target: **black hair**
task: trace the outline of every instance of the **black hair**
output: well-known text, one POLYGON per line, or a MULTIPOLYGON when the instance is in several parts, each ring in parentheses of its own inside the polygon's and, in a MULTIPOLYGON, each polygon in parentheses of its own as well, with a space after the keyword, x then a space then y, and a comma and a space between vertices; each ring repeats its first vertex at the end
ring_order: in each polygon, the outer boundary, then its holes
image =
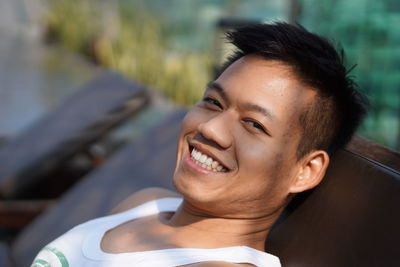
POLYGON ((290 66, 299 80, 317 91, 316 99, 299 115, 299 121, 302 128, 302 137, 298 146, 297 157, 300 158, 312 150, 319 149, 325 150, 330 154, 342 147, 350 140, 366 113, 368 101, 357 89, 357 84, 353 81, 344 65, 344 52, 340 47, 337 52, 331 42, 324 38, 308 31, 298 23, 294 25, 281 22, 271 24, 256 24, 235 29, 227 33, 227 40, 236 47, 233 55, 229 57, 222 70, 240 58, 247 55, 256 55, 269 60, 278 60, 290 66))

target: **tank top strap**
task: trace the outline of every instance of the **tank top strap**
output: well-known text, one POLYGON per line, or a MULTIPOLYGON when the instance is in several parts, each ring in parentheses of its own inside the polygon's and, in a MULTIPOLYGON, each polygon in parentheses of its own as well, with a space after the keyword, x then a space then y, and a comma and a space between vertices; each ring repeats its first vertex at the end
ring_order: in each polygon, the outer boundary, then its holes
POLYGON ((121 224, 127 221, 156 214, 164 212, 175 212, 182 202, 182 198, 173 198, 163 198, 150 201, 142 204, 138 206, 123 212, 109 216, 116 224, 121 224))

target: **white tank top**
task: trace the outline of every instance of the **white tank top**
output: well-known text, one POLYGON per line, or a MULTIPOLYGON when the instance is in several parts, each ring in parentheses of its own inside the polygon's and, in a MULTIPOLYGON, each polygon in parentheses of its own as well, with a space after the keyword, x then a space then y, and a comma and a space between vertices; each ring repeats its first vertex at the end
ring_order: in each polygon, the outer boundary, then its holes
POLYGON ((183 248, 177 248, 139 252, 119 253, 107 253, 102 250, 100 244, 105 233, 109 230, 128 221, 142 217, 164 212, 175 212, 183 200, 179 198, 164 198, 145 203, 139 206, 121 213, 95 219, 82 224, 75 227, 49 244, 39 252, 31 266, 32 267, 118 267, 172 267, 208 261, 221 261, 233 263, 249 263, 261 267, 281 267, 279 258, 270 254, 245 246, 240 246, 211 249, 183 248))

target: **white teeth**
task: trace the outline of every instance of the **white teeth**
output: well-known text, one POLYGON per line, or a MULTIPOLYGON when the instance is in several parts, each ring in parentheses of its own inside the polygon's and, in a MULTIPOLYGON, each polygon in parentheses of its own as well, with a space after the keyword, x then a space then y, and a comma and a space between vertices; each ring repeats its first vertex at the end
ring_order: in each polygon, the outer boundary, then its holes
POLYGON ((217 161, 213 161, 211 166, 212 168, 216 168, 219 164, 217 161))
POLYGON ((199 160, 201 163, 205 163, 207 158, 207 156, 203 154, 203 156, 202 154, 199 160))
POLYGON ((194 161, 203 168, 207 169, 208 170, 212 170, 218 172, 223 172, 227 171, 219 162, 214 160, 210 157, 200 152, 193 148, 192 153, 191 151, 191 156, 194 161))

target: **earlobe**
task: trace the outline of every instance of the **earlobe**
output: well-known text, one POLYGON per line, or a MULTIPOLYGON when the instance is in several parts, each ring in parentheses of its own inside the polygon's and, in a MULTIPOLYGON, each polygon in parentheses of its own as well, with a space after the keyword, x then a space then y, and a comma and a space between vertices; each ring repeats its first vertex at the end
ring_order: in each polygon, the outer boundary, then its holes
POLYGON ((329 164, 329 158, 328 154, 324 151, 320 150, 316 150, 311 152, 302 159, 300 165, 299 170, 296 175, 294 179, 290 188, 290 193, 297 193, 305 191, 312 188, 316 186, 320 183, 324 176, 327 168, 329 164))

